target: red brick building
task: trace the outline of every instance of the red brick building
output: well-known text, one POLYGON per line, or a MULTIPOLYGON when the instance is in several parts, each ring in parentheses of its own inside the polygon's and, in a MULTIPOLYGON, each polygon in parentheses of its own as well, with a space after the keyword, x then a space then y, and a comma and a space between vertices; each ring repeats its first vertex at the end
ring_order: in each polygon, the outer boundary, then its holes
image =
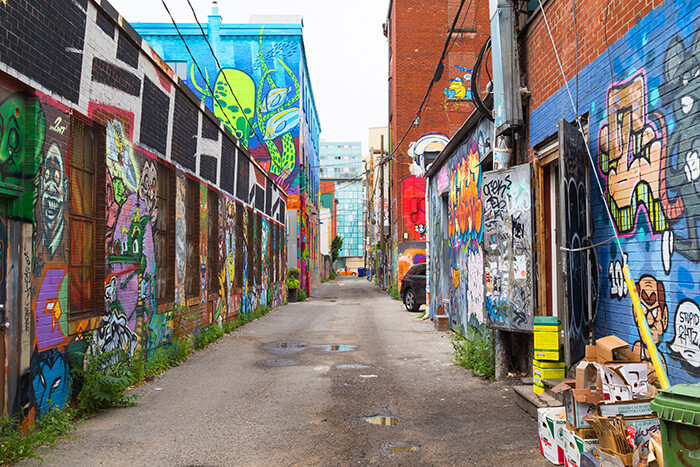
POLYGON ((411 265, 425 260, 425 245, 427 226, 425 203, 425 180, 417 162, 423 153, 438 152, 463 123, 474 108, 470 92, 471 70, 482 46, 490 34, 488 18, 488 2, 480 1, 462 2, 458 0, 391 0, 384 29, 389 47, 389 135, 388 154, 393 154, 390 164, 391 191, 389 195, 391 218, 391 238, 387 240, 387 253, 393 280, 398 282, 411 265), (437 63, 442 63, 443 71, 436 75, 437 63), (435 81, 425 100, 426 93, 434 77, 435 81), (454 22, 454 31, 449 34, 454 22), (420 108, 419 119, 415 118, 420 108))

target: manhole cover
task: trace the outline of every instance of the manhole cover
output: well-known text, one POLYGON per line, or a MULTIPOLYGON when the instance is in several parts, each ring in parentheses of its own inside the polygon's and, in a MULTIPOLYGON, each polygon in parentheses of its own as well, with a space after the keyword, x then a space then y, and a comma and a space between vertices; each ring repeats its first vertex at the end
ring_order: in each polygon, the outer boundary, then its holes
POLYGON ((265 360, 257 362, 256 365, 263 367, 278 367, 293 366, 298 365, 302 362, 292 359, 268 359, 270 360, 265 360))
POLYGON ((387 416, 375 416, 367 419, 368 422, 375 425, 388 426, 396 426, 399 422, 399 418, 395 417, 387 416))
POLYGON ((265 351, 276 354, 281 354, 281 355, 300 352, 309 348, 309 345, 305 343, 296 341, 288 341, 284 340, 265 344, 262 347, 265 351))

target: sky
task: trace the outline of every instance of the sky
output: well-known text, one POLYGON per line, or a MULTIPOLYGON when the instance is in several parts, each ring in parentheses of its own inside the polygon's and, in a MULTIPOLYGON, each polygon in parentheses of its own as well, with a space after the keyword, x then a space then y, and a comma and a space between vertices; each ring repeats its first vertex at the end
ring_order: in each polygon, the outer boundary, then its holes
MULTIPOLYGON (((303 34, 312 88, 321 124, 321 139, 328 141, 361 141, 364 155, 368 150, 368 128, 388 125, 388 44, 381 30, 388 11, 389 0, 219 0, 218 5, 222 23, 248 23, 252 14, 294 14, 303 16, 303 34)), ((128 22, 171 22, 160 0, 108 0, 128 22)), ((177 22, 194 23, 194 18, 186 0, 164 0, 177 22)), ((190 0, 201 23, 205 23, 212 10, 212 0, 190 0)))

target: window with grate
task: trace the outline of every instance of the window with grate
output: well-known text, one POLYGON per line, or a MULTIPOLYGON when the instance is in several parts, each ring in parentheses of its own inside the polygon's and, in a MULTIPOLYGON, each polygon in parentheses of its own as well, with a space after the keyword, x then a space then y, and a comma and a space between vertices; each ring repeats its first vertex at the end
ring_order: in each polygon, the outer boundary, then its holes
POLYGON ((243 270, 248 266, 244 264, 244 213, 245 207, 239 204, 236 204, 235 227, 235 239, 236 243, 235 254, 235 286, 239 288, 243 287, 243 270))
POLYGON ((104 312, 104 292, 105 258, 104 244, 105 218, 104 214, 106 177, 105 158, 105 128, 98 125, 91 126, 76 118, 71 118, 70 187, 70 206, 69 221, 70 243, 69 247, 70 267, 70 319, 75 320, 101 316, 104 312))
POLYGON ((156 300, 158 304, 172 302, 174 298, 175 268, 175 194, 176 190, 174 170, 162 163, 158 163, 157 168, 158 172, 157 177, 157 204, 158 214, 155 225, 155 252, 157 272, 156 287, 156 300))
POLYGON ((218 289, 219 261, 219 200, 218 195, 213 189, 208 189, 208 206, 209 226, 207 275, 208 289, 210 293, 217 293, 218 289))
POLYGON ((199 184, 191 178, 187 178, 187 186, 185 204, 186 244, 186 263, 185 286, 185 292, 188 297, 195 297, 200 295, 200 263, 199 259, 200 255, 199 247, 200 213, 200 195, 199 184))

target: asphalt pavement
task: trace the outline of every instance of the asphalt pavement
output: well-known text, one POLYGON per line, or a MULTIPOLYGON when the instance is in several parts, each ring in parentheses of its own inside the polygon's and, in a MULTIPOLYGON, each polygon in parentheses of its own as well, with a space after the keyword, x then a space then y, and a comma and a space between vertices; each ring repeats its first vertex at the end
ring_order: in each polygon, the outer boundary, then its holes
MULTIPOLYGON (((509 381, 491 383, 471 376, 469 371, 451 364, 452 349, 448 333, 437 331, 431 321, 422 320, 362 278, 345 277, 321 285, 306 302, 284 305, 191 356, 185 363, 133 390, 143 396, 136 407, 110 409, 80 424, 70 440, 63 440, 44 457, 43 465, 74 466, 270 466, 427 465, 499 466, 503 465, 536 466, 550 465, 538 452, 537 422, 516 406, 509 381)), ((18 465, 40 465, 36 460, 18 465)))

